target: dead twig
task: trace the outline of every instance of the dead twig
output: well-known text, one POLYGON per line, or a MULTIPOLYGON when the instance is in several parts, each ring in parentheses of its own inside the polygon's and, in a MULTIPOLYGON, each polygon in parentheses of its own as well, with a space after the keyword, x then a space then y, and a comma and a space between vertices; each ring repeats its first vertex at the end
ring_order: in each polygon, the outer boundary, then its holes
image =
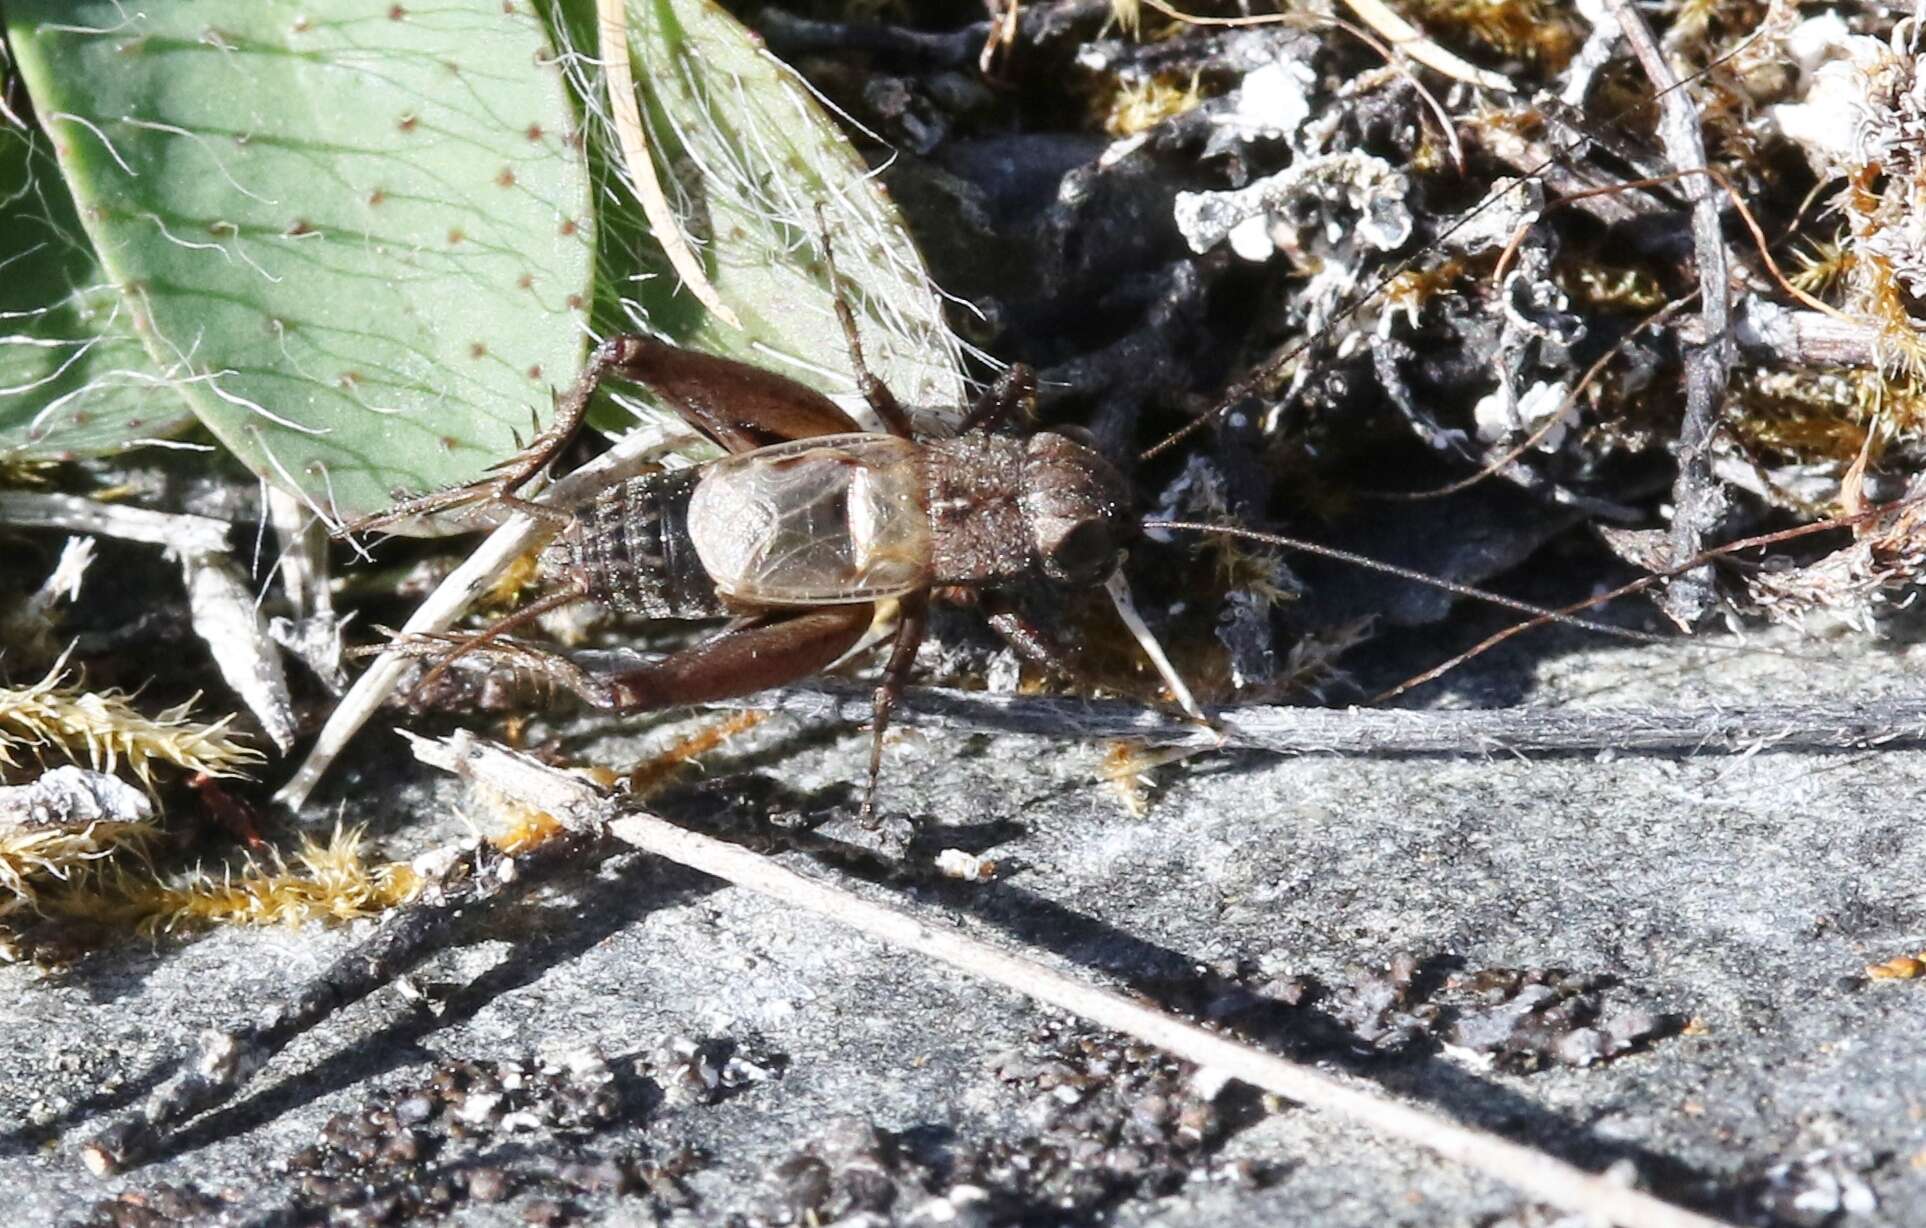
POLYGON ((248 576, 234 560, 229 543, 231 523, 211 517, 158 511, 64 494, 0 491, 0 524, 88 533, 160 547, 181 563, 193 627, 208 645, 223 677, 256 716, 266 734, 284 752, 293 745, 297 729, 279 649, 269 635, 248 576))
POLYGON ((598 33, 614 127, 628 169, 631 188, 650 225, 651 233, 686 287, 707 310, 734 328, 742 328, 739 318, 724 304, 688 241, 665 193, 649 150, 630 63, 626 0, 598 0, 598 33))
POLYGON ((0 491, 0 523, 21 527, 53 529, 92 534, 166 548, 184 556, 228 553, 231 524, 227 521, 191 514, 168 513, 73 495, 16 491, 0 491))
MULTIPOLYGON (((1124 701, 916 687, 903 694, 897 724, 960 733, 1016 734, 1082 740, 1133 739, 1155 745, 1213 749, 1244 750, 1286 754, 1377 755, 1478 755, 1498 753, 1676 753, 1851 749, 1926 741, 1926 696, 1837 703, 1675 708, 1631 707, 1564 709, 1536 706, 1464 710, 1336 709, 1260 706, 1205 709, 1213 725, 1204 730, 1180 714, 1124 701)), ((866 721, 871 689, 853 683, 819 681, 703 705, 710 708, 768 710, 811 720, 866 721)))
MULTIPOLYGON (((1505 76, 1473 65, 1430 39, 1380 0, 1344 0, 1345 5, 1364 23, 1412 59, 1449 77, 1482 88, 1507 93, 1516 92, 1516 86, 1505 76)), ((1153 7, 1169 12, 1153 0, 1153 7)))
MULTIPOLYGON (((1707 166, 1698 113, 1643 16, 1629 0, 1606 0, 1658 96, 1660 139, 1674 170, 1684 175, 1681 186, 1692 204, 1692 228, 1700 286, 1703 341, 1685 352, 1687 410, 1680 429, 1670 545, 1671 557, 1682 561, 1700 554, 1706 534, 1715 527, 1726 506, 1725 491, 1712 471, 1712 443, 1734 356, 1729 334, 1729 283, 1717 190, 1701 175, 1688 173, 1707 166)), ((1704 566, 1681 573, 1669 581, 1659 605, 1683 629, 1694 627, 1716 600, 1712 568, 1704 566)))
POLYGON ((583 779, 460 731, 444 742, 409 735, 418 759, 555 817, 577 840, 551 840, 520 856, 501 855, 479 845, 450 855, 420 899, 388 915, 369 941, 338 959, 321 976, 247 1025, 208 1035, 197 1057, 153 1094, 140 1116, 117 1122, 85 1144, 82 1160, 99 1176, 120 1172, 163 1149, 173 1129, 233 1098, 276 1053, 337 1010, 367 995, 421 959, 460 918, 580 856, 583 839, 609 835, 652 854, 837 921, 1096 1023, 1142 1039, 1184 1060, 1479 1170, 1531 1197, 1624 1228, 1712 1228, 1720 1222, 1669 1204, 1608 1175, 1592 1174, 1551 1156, 1398 1100, 1357 1081, 1334 1076, 1216 1033, 1047 965, 783 868, 759 853, 680 828, 601 792, 583 779))
MULTIPOLYGON (((1360 21, 1388 41, 1400 53, 1451 78, 1486 89, 1508 93, 1517 91, 1512 82, 1501 74, 1476 67, 1429 38, 1386 5, 1382 0, 1343 0, 1360 21)), ((1288 12, 1225 17, 1192 14, 1176 8, 1163 0, 1143 0, 1146 5, 1165 16, 1191 26, 1235 28, 1271 24, 1291 24, 1319 20, 1288 12)))
MULTIPOLYGON (((1831 314, 1785 308, 1758 296, 1745 300, 1734 324, 1734 338, 1747 354, 1782 367, 1820 366, 1850 368, 1874 368, 1880 364, 1880 331, 1874 326, 1837 318, 1831 314)), ((1702 344, 1706 334, 1689 320, 1680 329, 1681 339, 1688 344, 1702 344)))

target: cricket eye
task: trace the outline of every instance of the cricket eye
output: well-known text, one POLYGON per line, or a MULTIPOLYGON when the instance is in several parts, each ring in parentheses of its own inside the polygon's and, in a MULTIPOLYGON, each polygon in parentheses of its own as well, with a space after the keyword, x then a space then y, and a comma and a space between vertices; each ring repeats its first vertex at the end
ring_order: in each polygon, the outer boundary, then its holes
POLYGON ((1106 579, 1115 561, 1115 548, 1109 524, 1104 518, 1092 517, 1071 524, 1051 542, 1043 543, 1043 556, 1046 573, 1058 581, 1073 584, 1094 584, 1106 579))

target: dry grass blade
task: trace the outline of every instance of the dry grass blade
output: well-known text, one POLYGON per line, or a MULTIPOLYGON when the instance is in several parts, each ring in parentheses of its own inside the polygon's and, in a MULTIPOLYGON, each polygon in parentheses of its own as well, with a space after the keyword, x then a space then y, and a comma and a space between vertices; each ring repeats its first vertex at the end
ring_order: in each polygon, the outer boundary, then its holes
POLYGON ((597 9, 600 49, 615 129, 629 170, 631 187, 650 224, 651 232, 687 288, 710 312, 736 329, 743 327, 734 312, 723 302, 687 240, 662 187, 649 148, 639 110, 630 61, 627 19, 627 0, 598 0, 597 9))
MULTIPOLYGON (((446 630, 526 553, 537 546, 549 530, 534 517, 517 513, 488 537, 421 604, 400 630, 398 638, 432 634, 446 630)), ((406 653, 390 649, 363 672, 332 711, 304 762, 275 796, 275 801, 298 811, 338 755, 405 674, 412 660, 406 653)), ((633 472, 661 447, 661 439, 645 429, 629 436, 599 458, 557 482, 532 499, 535 503, 566 508, 601 486, 633 472)))

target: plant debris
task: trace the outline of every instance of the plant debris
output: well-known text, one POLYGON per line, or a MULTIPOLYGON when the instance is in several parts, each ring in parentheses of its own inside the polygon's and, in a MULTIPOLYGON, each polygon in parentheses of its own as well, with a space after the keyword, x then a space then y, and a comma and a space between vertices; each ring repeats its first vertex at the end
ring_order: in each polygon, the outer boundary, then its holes
POLYGON ((59 888, 63 894, 95 890, 100 863, 122 849, 142 853, 160 835, 149 795, 114 777, 68 765, 49 771, 27 786, 0 786, 0 920, 22 910, 39 911, 49 888, 59 888))
POLYGON ((89 764, 97 771, 112 773, 123 764, 150 793, 156 788, 154 767, 168 763, 186 772, 233 778, 263 758, 231 730, 232 716, 209 724, 189 719, 196 700, 190 699, 150 717, 138 710, 127 695, 114 690, 91 691, 69 681, 63 665, 56 665, 38 682, 23 688, 0 688, 0 769, 18 769, 23 752, 38 756, 48 753, 89 764))

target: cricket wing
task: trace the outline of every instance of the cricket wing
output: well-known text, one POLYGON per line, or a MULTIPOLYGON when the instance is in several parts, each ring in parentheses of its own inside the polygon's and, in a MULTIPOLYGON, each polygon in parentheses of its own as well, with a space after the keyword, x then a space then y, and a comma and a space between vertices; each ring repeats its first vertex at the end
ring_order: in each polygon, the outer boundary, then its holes
POLYGON ((932 552, 918 444, 897 437, 875 434, 851 434, 781 444, 712 463, 695 492, 689 507, 689 529, 702 563, 721 592, 745 602, 764 605, 845 604, 901 596, 929 585, 932 552))

